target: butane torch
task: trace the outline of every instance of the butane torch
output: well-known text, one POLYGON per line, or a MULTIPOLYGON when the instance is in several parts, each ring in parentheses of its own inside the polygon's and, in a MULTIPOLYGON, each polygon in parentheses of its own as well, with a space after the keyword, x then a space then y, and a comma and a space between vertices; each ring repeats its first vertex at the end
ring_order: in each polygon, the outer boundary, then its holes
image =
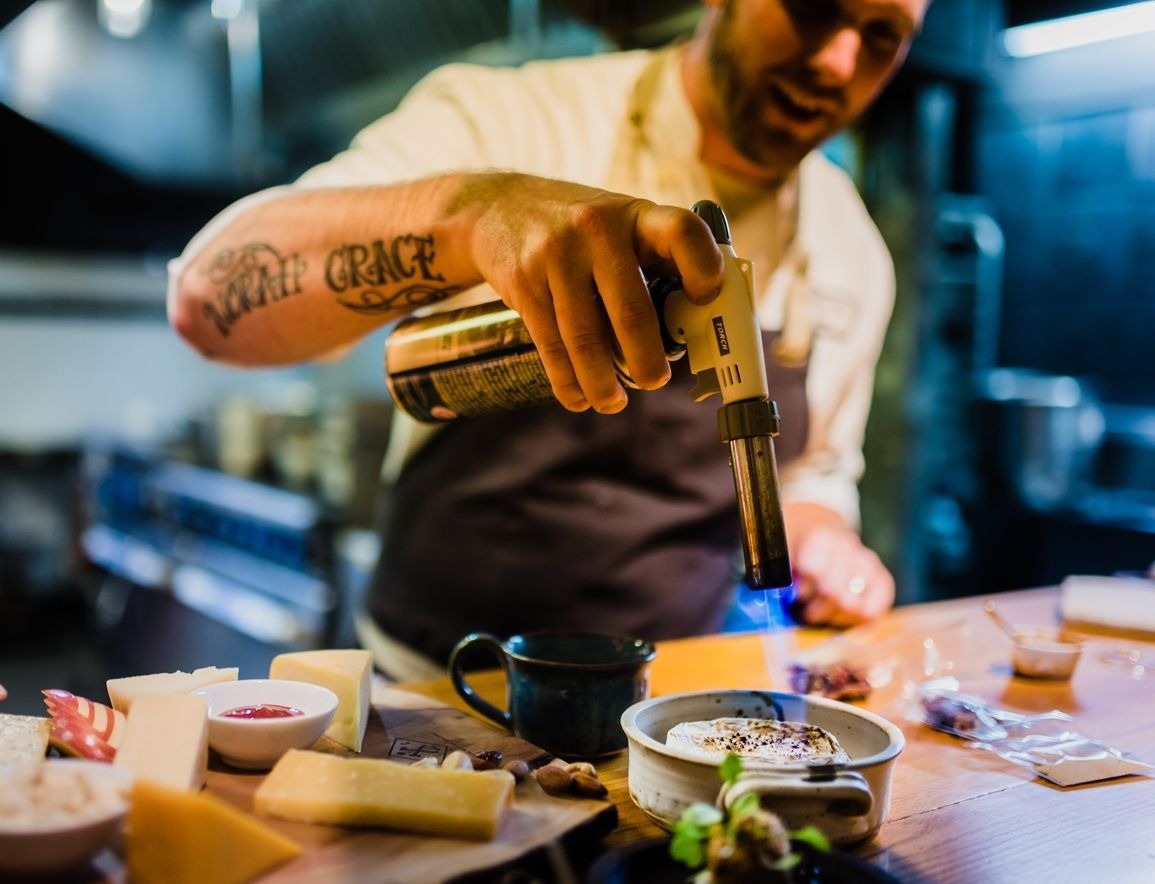
POLYGON ((790 586, 792 578, 780 496, 773 438, 778 435, 780 422, 777 406, 769 397, 761 332, 755 308, 752 263, 737 256, 732 246, 728 221, 720 205, 706 200, 697 202, 691 210, 707 223, 722 253, 725 267, 721 293, 705 306, 690 302, 673 279, 651 284, 651 293, 663 321, 668 357, 675 358, 684 347, 697 382, 691 393, 696 402, 720 392, 723 403, 718 412, 720 439, 728 445, 740 516, 747 585, 757 590, 790 586))
MULTIPOLYGON (((780 429, 776 404, 769 399, 761 334, 754 303, 751 262, 738 258, 732 247, 728 223, 720 206, 701 200, 691 209, 708 224, 723 255, 726 269, 720 295, 702 307, 688 301, 677 278, 653 280, 649 288, 662 322, 667 358, 675 360, 688 353, 690 370, 698 379, 692 394, 696 402, 720 392, 723 403, 717 418, 722 441, 728 443, 741 522, 748 585, 755 589, 785 588, 792 580, 779 493, 773 439, 780 429)), ((386 379, 396 405, 419 421, 438 422, 553 401, 549 378, 521 316, 499 301, 403 320, 388 337, 385 354, 386 379)), ((623 383, 634 386, 620 353, 615 365, 623 383)))

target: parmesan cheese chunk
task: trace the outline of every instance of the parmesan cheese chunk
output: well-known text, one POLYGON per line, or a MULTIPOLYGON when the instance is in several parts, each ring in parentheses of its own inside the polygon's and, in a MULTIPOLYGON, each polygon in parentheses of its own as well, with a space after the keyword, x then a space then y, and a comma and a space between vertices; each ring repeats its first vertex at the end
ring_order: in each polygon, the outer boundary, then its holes
POLYGON ((243 884, 301 853, 300 846, 249 815, 206 793, 192 795, 139 780, 133 788, 127 831, 127 862, 130 880, 135 884, 243 884))
POLYGON ((51 728, 51 720, 43 717, 0 714, 0 764, 37 761, 44 759, 48 745, 51 728))
POLYGON ((127 714, 136 698, 144 694, 156 693, 171 694, 185 694, 211 684, 238 680, 238 668, 219 669, 215 666, 200 668, 191 673, 180 672, 145 675, 108 680, 106 685, 113 708, 127 714))
POLYGON ((512 800, 514 785, 513 776, 489 776, 490 772, 409 767, 382 759, 349 758, 302 750, 290 750, 279 760, 255 794, 254 807, 258 813, 295 821, 338 825, 375 826, 423 834, 492 840, 512 800))
POLYGON ((203 697, 184 694, 145 694, 136 699, 128 716, 123 741, 116 754, 114 764, 129 771, 139 779, 152 781, 173 788, 188 791, 197 791, 204 785, 208 752, 208 724, 207 705, 203 697))
POLYGON ((368 722, 372 667, 372 654, 364 650, 318 650, 280 654, 271 662, 269 678, 307 682, 330 689, 338 696, 338 707, 325 735, 356 752, 361 751, 368 722))

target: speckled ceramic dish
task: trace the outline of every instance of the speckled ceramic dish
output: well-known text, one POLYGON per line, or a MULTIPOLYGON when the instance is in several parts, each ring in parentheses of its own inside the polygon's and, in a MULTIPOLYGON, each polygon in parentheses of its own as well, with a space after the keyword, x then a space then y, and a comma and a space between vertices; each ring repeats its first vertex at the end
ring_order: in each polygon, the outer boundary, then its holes
POLYGON ((132 775, 110 764, 87 759, 47 759, 39 770, 26 766, 21 770, 0 768, 0 788, 6 808, 0 806, 0 880, 10 880, 8 876, 55 876, 81 865, 117 840, 128 809, 128 797, 132 784, 132 775), (35 799, 19 788, 19 780, 27 781, 34 776, 44 783, 35 799))
POLYGON ((888 814, 893 768, 906 743, 900 728, 881 717, 851 705, 815 696, 744 690, 687 693, 656 698, 635 704, 622 715, 622 725, 629 743, 628 785, 632 800, 659 825, 668 828, 692 802, 731 803, 744 793, 759 792, 763 805, 779 815, 789 829, 815 824, 839 847, 873 837, 888 814), (722 791, 717 764, 667 746, 664 739, 670 728, 682 722, 708 720, 725 717, 770 719, 813 723, 833 734, 851 759, 848 763, 776 765, 744 758, 743 774, 735 786, 722 791))

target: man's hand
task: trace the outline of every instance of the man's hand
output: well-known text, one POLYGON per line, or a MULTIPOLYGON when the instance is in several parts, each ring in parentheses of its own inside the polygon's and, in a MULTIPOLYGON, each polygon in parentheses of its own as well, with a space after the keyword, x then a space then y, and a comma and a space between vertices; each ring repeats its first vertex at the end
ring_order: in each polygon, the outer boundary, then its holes
POLYGON ((864 546, 856 533, 845 527, 816 526, 801 537, 797 550, 790 550, 798 588, 796 606, 800 608, 802 618, 806 623, 848 626, 877 618, 889 610, 895 600, 895 581, 876 554, 864 546))
POLYGON ((642 390, 659 388, 669 380, 670 370, 661 341, 659 320, 646 288, 646 276, 679 275, 689 300, 703 304, 717 295, 723 278, 722 256, 706 224, 690 211, 565 182, 514 174, 494 175, 464 199, 485 201, 473 227, 471 251, 475 265, 508 305, 520 314, 536 344, 556 397, 568 410, 581 411, 591 406, 600 413, 618 413, 626 404, 626 393, 613 371, 615 341, 632 378, 642 390))

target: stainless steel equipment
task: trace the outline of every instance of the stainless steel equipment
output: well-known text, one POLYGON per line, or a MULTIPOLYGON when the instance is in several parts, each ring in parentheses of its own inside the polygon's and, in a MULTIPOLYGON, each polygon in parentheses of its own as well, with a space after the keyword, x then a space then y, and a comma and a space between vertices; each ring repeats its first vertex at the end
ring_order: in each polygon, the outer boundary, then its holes
POLYGON ((111 670, 118 672, 149 671, 204 665, 215 659, 226 659, 252 673, 264 672, 275 653, 334 645, 343 611, 333 572, 332 525, 321 508, 311 497, 194 466, 120 451, 89 451, 85 465, 86 506, 90 521, 81 534, 79 543, 93 576, 92 607, 111 670))
POLYGON ((1053 376, 1022 369, 997 369, 988 373, 979 384, 980 397, 997 405, 1000 416, 1000 463, 1004 476, 1022 503, 1033 510, 1049 510, 1069 503, 1080 492, 1090 488, 1096 457, 1104 437, 1105 423, 1103 411, 1087 384, 1069 376, 1053 376))

